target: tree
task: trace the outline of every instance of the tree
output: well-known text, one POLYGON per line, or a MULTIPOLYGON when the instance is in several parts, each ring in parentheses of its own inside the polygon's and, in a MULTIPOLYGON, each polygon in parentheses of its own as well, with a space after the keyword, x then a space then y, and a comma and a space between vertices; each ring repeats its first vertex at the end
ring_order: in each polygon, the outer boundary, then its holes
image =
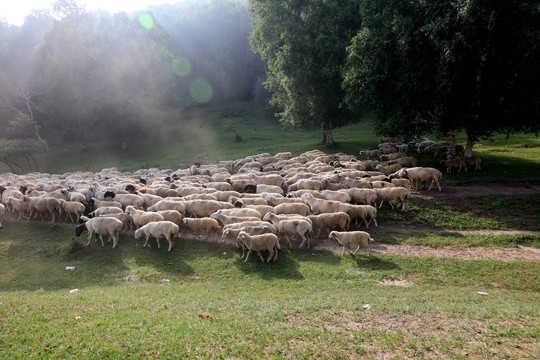
POLYGON ((267 63, 268 69, 266 87, 272 94, 271 104, 282 110, 277 115, 284 126, 305 127, 322 127, 324 143, 327 148, 332 148, 337 146, 330 132, 334 128, 357 120, 349 110, 341 106, 344 94, 341 85, 346 56, 345 50, 347 42, 360 25, 357 2, 344 0, 324 1, 320 0, 300 1, 294 0, 280 1, 276 0, 262 1, 252 0, 250 9, 253 20, 253 30, 250 37, 251 47, 261 55, 267 63))
MULTIPOLYGON (((456 131, 464 130, 468 136, 466 154, 470 156, 474 143, 481 138, 486 138, 497 132, 537 131, 540 112, 540 72, 537 65, 540 60, 540 10, 536 1, 500 0, 436 0, 428 2, 403 0, 385 1, 366 1, 361 3, 364 22, 348 49, 348 68, 343 85, 346 91, 346 101, 349 107, 358 111, 374 111, 379 119, 377 130, 381 134, 406 136, 434 132, 444 135, 451 145, 456 131)), ((451 146, 447 158, 454 157, 451 146)))

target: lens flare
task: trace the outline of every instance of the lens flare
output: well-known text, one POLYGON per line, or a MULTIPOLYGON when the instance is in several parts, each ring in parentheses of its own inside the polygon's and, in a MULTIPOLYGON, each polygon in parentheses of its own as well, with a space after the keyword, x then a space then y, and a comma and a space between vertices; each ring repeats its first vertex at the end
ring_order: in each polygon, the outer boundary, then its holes
POLYGON ((213 96, 213 90, 210 84, 206 80, 202 79, 196 79, 190 83, 189 90, 192 97, 196 102, 202 104, 210 102, 213 96))
POLYGON ((154 20, 151 14, 150 14, 146 12, 140 12, 138 16, 139 23, 145 28, 150 30, 151 29, 154 27, 154 20))
POLYGON ((173 59, 172 64, 172 69, 174 74, 181 77, 184 77, 189 75, 191 71, 191 65, 188 59, 187 59, 183 57, 177 57, 173 59))

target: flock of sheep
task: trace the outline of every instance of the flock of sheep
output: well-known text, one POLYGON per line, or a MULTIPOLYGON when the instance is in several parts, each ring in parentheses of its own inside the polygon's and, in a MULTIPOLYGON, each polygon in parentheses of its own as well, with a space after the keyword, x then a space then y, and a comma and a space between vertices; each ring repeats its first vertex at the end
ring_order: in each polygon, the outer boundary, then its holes
POLYGON ((114 168, 104 169, 100 173, 76 172, 57 175, 31 173, 24 175, 0 174, 0 213, 7 210, 18 214, 18 220, 40 216, 43 221, 47 217, 53 222, 68 218, 77 225, 75 230, 77 237, 87 230, 89 246, 94 235, 104 246, 103 236, 107 235, 115 248, 118 244, 120 232, 133 233, 136 239, 145 238, 144 247, 150 238, 155 238, 159 249, 161 239, 166 239, 171 250, 180 232, 193 232, 193 236, 210 236, 213 232, 224 239, 232 239, 242 251, 246 262, 251 252, 256 252, 263 261, 262 251, 270 252, 267 261, 276 261, 281 237, 292 247, 292 240, 301 239, 300 247, 313 247, 313 239, 324 233, 344 246, 342 253, 351 246, 369 248, 369 242, 373 240, 367 231, 349 231, 352 223, 369 229, 370 224, 377 226, 377 208, 388 202, 393 209, 395 204, 404 211, 413 184, 417 189, 420 182, 430 182, 429 190, 435 183, 440 191, 441 172, 433 168, 417 167, 417 159, 405 155, 405 147, 383 141, 378 150, 359 152, 368 159, 361 160, 354 156, 341 153, 329 155, 317 150, 312 150, 295 157, 290 153, 260 154, 232 161, 223 161, 214 165, 202 165, 198 163, 187 169, 171 170, 148 169, 121 173, 114 168))

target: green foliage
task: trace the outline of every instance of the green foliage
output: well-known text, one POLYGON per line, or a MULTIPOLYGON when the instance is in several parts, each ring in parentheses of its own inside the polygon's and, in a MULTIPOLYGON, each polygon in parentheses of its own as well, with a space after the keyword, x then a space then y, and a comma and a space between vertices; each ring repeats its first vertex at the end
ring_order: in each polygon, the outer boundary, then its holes
POLYGON ((287 127, 319 127, 328 130, 359 119, 340 106, 344 95, 341 88, 341 76, 345 60, 345 47, 349 38, 360 24, 356 2, 346 1, 314 1, 302 2, 274 1, 251 1, 250 11, 253 19, 253 30, 250 36, 251 47, 267 61, 268 69, 266 87, 272 94, 271 104, 279 108, 280 121, 287 127))
POLYGON ((540 58, 540 12, 535 1, 476 1, 447 0, 420 2, 396 1, 363 1, 361 6, 364 22, 348 49, 348 69, 345 77, 346 101, 351 108, 366 111, 375 111, 379 121, 377 132, 391 135, 400 134, 406 136, 424 134, 428 131, 445 134, 448 130, 465 130, 472 143, 496 133, 510 133, 516 131, 535 131, 538 127, 538 83, 540 73, 536 65, 540 58))

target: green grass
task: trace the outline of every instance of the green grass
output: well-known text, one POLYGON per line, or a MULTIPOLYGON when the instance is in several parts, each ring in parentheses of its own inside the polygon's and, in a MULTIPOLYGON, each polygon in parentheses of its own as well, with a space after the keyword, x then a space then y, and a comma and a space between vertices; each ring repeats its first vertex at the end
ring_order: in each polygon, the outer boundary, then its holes
MULTIPOLYGON (((189 114, 172 119, 168 126, 161 129, 161 135, 146 142, 138 142, 128 143, 127 149, 121 150, 119 144, 82 144, 78 143, 66 144, 55 144, 51 141, 51 173, 60 173, 81 170, 96 172, 104 168, 115 167, 122 172, 154 167, 165 169, 187 168, 195 161, 206 163, 215 163, 221 160, 232 160, 263 152, 274 154, 278 152, 289 151, 296 155, 312 149, 320 149, 328 153, 341 152, 357 155, 358 151, 376 147, 378 138, 374 132, 371 118, 362 119, 359 123, 332 130, 335 140, 340 144, 339 148, 332 150, 325 149, 322 143, 322 129, 284 129, 272 114, 249 102, 242 102, 200 108, 189 114), (243 138, 240 142, 235 141, 235 134, 231 131, 226 131, 227 124, 243 138)), ((515 134, 507 140, 504 135, 494 136, 492 140, 483 140, 475 145, 473 154, 482 158, 482 171, 474 172, 446 174, 440 163, 441 158, 435 158, 431 155, 410 153, 419 158, 419 165, 435 167, 443 170, 443 182, 458 183, 472 183, 482 181, 529 182, 540 182, 540 139, 533 134, 515 134)), ((457 143, 464 144, 466 139, 463 134, 457 134, 457 143)), ((41 166, 40 171, 44 171, 44 156, 37 156, 41 166)), ((0 170, 5 172, 9 169, 0 164, 0 170)), ((27 163, 23 159, 20 163, 27 163)))
POLYGON ((466 196, 465 199, 461 198, 439 200, 431 198, 412 198, 407 200, 407 207, 405 211, 393 210, 386 204, 378 212, 377 218, 383 221, 390 221, 407 224, 413 224, 442 229, 490 229, 497 230, 514 229, 534 231, 540 230, 540 223, 537 216, 540 211, 540 200, 539 196, 521 197, 511 197, 504 195, 491 195, 487 196, 466 196))
POLYGON ((254 255, 247 263, 243 262, 236 248, 223 244, 180 239, 170 253, 154 245, 144 248, 130 236, 122 236, 118 248, 103 247, 94 242, 81 253, 74 255, 67 253, 72 246, 73 226, 6 222, 0 238, 0 358, 204 358, 390 358, 417 357, 446 358, 534 358, 539 356, 540 263, 524 261, 470 260, 407 257, 381 254, 344 256, 329 251, 281 250, 276 264, 263 264, 254 255), (408 287, 382 285, 389 281, 406 281, 408 287), (65 266, 77 266, 75 271, 66 271, 65 266), (489 296, 478 295, 476 291, 487 291, 489 296), (362 307, 370 303, 370 311, 362 307))

